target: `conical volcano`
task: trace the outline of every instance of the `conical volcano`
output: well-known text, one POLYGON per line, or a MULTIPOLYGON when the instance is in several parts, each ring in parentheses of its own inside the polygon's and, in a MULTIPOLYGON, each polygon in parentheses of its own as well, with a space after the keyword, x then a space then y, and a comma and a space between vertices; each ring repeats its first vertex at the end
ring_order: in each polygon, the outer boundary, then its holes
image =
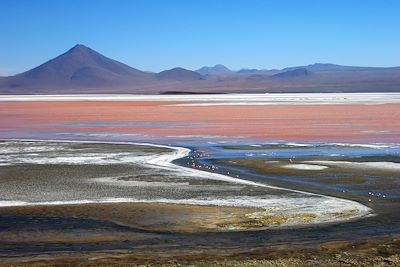
POLYGON ((156 78, 151 74, 135 69, 115 60, 110 59, 95 51, 83 45, 78 44, 63 54, 35 68, 23 73, 10 77, 8 77, 0 81, 0 87, 8 87, 12 91, 17 92, 21 90, 25 91, 32 90, 46 91, 51 90, 56 92, 60 90, 65 92, 65 89, 69 89, 90 88, 112 87, 113 86, 120 87, 146 83, 156 78))

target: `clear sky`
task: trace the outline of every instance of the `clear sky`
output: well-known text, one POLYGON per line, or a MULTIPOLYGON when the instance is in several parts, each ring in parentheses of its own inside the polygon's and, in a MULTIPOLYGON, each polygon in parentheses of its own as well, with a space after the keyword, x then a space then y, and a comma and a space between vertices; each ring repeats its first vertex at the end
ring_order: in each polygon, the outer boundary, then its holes
POLYGON ((196 69, 202 66, 221 63, 233 69, 248 68, 278 68, 322 62, 326 62, 347 65, 372 66, 400 66, 400 0, 300 0, 296 1, 282 0, 197 0, 161 0, 157 1, 147 0, 119 0, 0 0, 0 75, 10 75, 30 69, 64 52, 79 42, 107 56, 143 70, 158 71, 179 66, 190 69, 196 69))

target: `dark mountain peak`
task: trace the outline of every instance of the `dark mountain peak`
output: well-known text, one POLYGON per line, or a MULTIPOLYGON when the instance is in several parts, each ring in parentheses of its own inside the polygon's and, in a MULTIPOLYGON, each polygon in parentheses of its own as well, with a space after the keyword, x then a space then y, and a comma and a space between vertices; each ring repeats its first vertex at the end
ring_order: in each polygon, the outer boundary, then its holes
POLYGON ((82 44, 76 44, 76 45, 63 54, 63 55, 78 54, 101 54, 94 50, 82 44))
POLYGON ((307 66, 312 67, 325 67, 334 66, 338 66, 340 65, 329 63, 314 63, 307 66))
POLYGON ((165 70, 167 71, 174 72, 192 72, 189 70, 185 69, 181 67, 176 67, 169 70, 165 70))
POLYGON ((75 49, 73 48, 78 49, 91 49, 86 46, 82 44, 77 44, 71 49, 75 49))
POLYGON ((108 58, 96 51, 86 46, 81 44, 77 44, 66 52, 58 57, 56 57, 56 59, 60 57, 66 56, 77 57, 77 58, 82 57, 82 60, 86 60, 89 58, 108 58))
POLYGON ((76 44, 75 46, 70 49, 70 51, 73 50, 83 50, 90 49, 90 48, 82 44, 76 44))
POLYGON ((177 67, 172 69, 163 71, 157 74, 157 78, 161 79, 162 80, 175 80, 179 81, 196 80, 200 80, 203 78, 202 75, 196 72, 179 67, 177 67))
POLYGON ((202 75, 218 75, 229 74, 233 72, 228 68, 225 66, 221 64, 217 64, 217 65, 210 67, 206 66, 196 70, 196 72, 202 75))
MULTIPOLYGON (((65 53, 55 58, 28 72, 41 73, 45 76, 49 75, 49 71, 64 77, 64 78, 73 77, 76 72, 81 72, 85 70, 84 72, 96 73, 105 71, 117 75, 127 75, 144 74, 144 73, 115 60, 108 58, 92 49, 81 44, 77 44, 65 53)), ((105 72, 100 75, 104 76, 105 72)))
POLYGON ((214 68, 212 69, 227 71, 232 71, 224 65, 222 64, 217 64, 211 68, 214 68))

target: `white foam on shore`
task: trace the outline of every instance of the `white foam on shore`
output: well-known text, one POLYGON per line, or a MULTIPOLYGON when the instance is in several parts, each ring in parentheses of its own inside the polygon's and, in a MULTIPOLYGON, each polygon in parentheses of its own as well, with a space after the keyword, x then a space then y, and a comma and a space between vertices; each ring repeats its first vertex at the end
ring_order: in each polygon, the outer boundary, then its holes
POLYGON ((317 161, 304 161, 304 163, 320 164, 324 165, 340 167, 353 168, 367 168, 373 169, 394 170, 400 170, 400 163, 388 162, 360 162, 340 161, 321 161, 315 160, 317 161))
POLYGON ((367 144, 351 143, 305 143, 291 142, 283 140, 278 141, 280 142, 270 142, 259 145, 250 145, 248 146, 254 147, 258 146, 261 147, 267 145, 282 145, 290 147, 308 148, 324 146, 323 147, 329 146, 350 147, 370 148, 375 149, 395 148, 399 148, 399 144, 395 143, 371 143, 367 144))
POLYGON ((314 145, 310 144, 302 143, 288 142, 289 143, 285 143, 285 145, 293 147, 311 147, 314 145))
POLYGON ((355 147, 372 148, 374 149, 389 148, 393 146, 389 144, 360 144, 342 143, 331 143, 330 145, 338 146, 349 147, 355 147))
POLYGON ((285 165, 282 165, 281 167, 290 169, 305 170, 323 170, 329 168, 326 166, 320 165, 302 164, 289 164, 285 165))

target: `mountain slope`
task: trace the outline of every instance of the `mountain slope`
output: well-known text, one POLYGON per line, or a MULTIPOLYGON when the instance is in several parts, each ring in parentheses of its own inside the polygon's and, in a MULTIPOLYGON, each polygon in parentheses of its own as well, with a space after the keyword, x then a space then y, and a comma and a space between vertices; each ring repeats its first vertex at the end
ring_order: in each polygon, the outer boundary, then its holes
POLYGON ((305 66, 300 66, 285 68, 281 71, 288 71, 298 69, 305 69, 312 72, 335 71, 352 71, 373 70, 379 70, 384 69, 386 68, 370 67, 349 66, 347 66, 328 63, 315 63, 305 66))
POLYGON ((194 81, 203 79, 202 75, 196 72, 192 71, 182 68, 172 68, 174 69, 166 70, 161 72, 156 75, 159 80, 183 81, 194 81))
POLYGON ((291 79, 303 77, 307 76, 311 74, 307 69, 303 68, 297 68, 299 69, 290 70, 282 72, 272 75, 272 78, 277 79, 291 79))
POLYGON ((224 75, 234 73, 230 69, 225 66, 221 64, 219 64, 212 67, 205 66, 195 71, 198 73, 202 75, 224 75))
POLYGON ((76 45, 65 53, 29 71, 10 77, 0 80, 0 87, 13 89, 14 91, 30 89, 38 89, 44 90, 52 88, 54 90, 63 90, 71 88, 91 88, 128 85, 134 83, 145 83, 154 79, 154 75, 137 70, 117 61, 110 59, 91 49, 83 45, 76 45))

